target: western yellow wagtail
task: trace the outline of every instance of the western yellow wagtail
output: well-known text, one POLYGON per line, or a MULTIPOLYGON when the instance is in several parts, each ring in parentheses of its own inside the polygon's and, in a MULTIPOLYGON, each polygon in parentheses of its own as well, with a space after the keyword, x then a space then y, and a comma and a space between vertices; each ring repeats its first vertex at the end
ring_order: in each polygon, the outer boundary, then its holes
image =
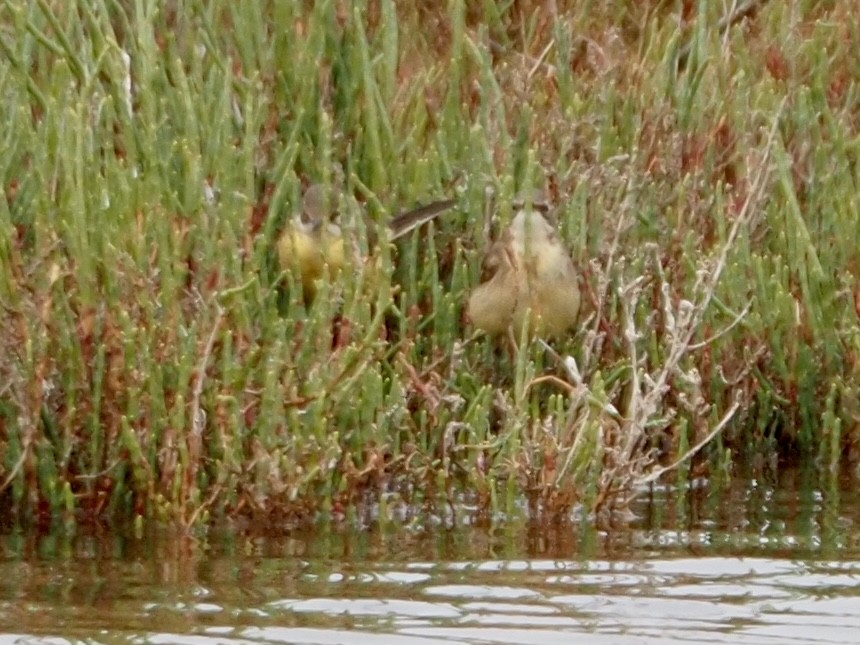
POLYGON ((514 202, 517 212, 509 226, 489 245, 482 263, 482 276, 479 284, 471 292, 467 306, 467 316, 474 326, 492 335, 513 334, 515 339, 519 339, 526 321, 530 333, 550 337, 558 337, 566 332, 575 324, 580 304, 580 296, 577 273, 569 253, 557 236, 554 224, 550 218, 550 205, 543 191, 527 191, 517 195, 514 202))
MULTIPOLYGON (((343 231, 337 220, 337 209, 334 203, 334 195, 323 186, 315 183, 304 192, 301 212, 288 223, 277 244, 278 261, 282 270, 297 270, 301 280, 305 301, 311 301, 316 292, 316 281, 324 277, 327 267, 329 279, 334 279, 349 262, 343 231)), ((456 204, 456 200, 443 200, 399 214, 386 222, 387 241, 392 242, 433 219, 456 204)), ((368 231, 371 244, 375 242, 374 229, 369 226, 368 231)))

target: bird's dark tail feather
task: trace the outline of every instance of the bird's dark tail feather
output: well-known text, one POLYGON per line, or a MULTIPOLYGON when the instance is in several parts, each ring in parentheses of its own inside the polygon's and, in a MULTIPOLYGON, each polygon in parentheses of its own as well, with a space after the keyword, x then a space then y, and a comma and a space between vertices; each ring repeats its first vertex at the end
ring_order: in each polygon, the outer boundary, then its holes
POLYGON ((444 212, 452 208, 457 202, 457 200, 451 199, 434 202, 399 214, 391 218, 387 224, 390 234, 390 240, 393 241, 405 235, 424 224, 432 220, 444 212))

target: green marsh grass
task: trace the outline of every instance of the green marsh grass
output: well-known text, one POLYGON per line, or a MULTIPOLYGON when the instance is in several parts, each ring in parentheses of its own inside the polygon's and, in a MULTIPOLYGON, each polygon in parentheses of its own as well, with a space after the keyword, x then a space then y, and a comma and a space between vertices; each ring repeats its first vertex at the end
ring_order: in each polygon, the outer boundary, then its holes
MULTIPOLYGON (((673 3, 558 3, 555 15, 541 3, 440 3, 438 7, 388 0, 270 3, 5 0, 0 9, 2 140, 0 230, 0 506, 20 522, 166 522, 188 528, 245 516, 283 527, 318 518, 360 517, 369 503, 416 518, 473 509, 485 522, 521 510, 555 520, 607 518, 658 477, 681 482, 705 473, 724 481, 738 462, 753 457, 816 460, 824 478, 857 464, 860 231, 858 190, 860 37, 846 9, 831 3, 767 3, 721 34, 717 3, 700 3, 683 15, 673 3), (560 234, 582 272, 583 305, 579 330, 549 348, 525 341, 513 356, 473 332, 462 319, 463 301, 478 277, 489 208, 509 221, 511 195, 528 183, 546 184, 559 203, 560 234), (338 183, 378 221, 416 202, 458 195, 458 210, 369 259, 365 228, 352 226, 357 262, 307 306, 272 252, 278 235, 309 182, 338 183)), ((342 216, 359 223, 356 202, 342 216)))

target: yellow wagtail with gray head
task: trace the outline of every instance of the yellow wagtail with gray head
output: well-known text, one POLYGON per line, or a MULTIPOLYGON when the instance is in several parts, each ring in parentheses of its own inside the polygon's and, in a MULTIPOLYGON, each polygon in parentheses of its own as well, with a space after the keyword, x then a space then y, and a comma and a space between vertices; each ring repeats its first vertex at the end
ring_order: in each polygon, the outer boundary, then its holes
MULTIPOLYGON (((306 303, 312 301, 316 291, 316 282, 322 278, 335 279, 350 261, 342 227, 338 222, 338 209, 334 192, 319 184, 313 184, 304 193, 301 212, 288 223, 277 244, 278 261, 282 270, 291 271, 300 278, 306 303)), ((457 200, 441 200, 400 214, 387 221, 385 228, 388 242, 395 241, 453 207, 457 200)), ((376 243, 373 226, 367 225, 371 250, 376 243)))
POLYGON ((467 306, 467 317, 474 326, 494 336, 511 334, 518 340, 527 322, 530 333, 542 336, 558 338, 574 326, 579 311, 580 297, 577 273, 570 255, 558 237, 547 197, 541 190, 520 192, 515 198, 514 206, 517 211, 510 225, 489 245, 482 263, 482 274, 480 282, 471 292, 467 306))

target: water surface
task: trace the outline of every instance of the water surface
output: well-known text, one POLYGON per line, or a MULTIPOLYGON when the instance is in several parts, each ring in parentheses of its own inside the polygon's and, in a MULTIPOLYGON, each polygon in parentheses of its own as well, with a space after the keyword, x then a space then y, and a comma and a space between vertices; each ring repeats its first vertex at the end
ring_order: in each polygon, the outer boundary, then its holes
POLYGON ((849 482, 842 490, 790 489, 750 484, 713 498, 697 493, 674 496, 659 491, 641 500, 632 530, 605 531, 582 525, 553 528, 512 524, 496 529, 357 531, 326 529, 283 537, 227 534, 198 541, 166 536, 137 540, 104 533, 38 537, 4 536, 0 546, 0 643, 286 643, 558 643, 844 643, 857 641, 860 628, 860 551, 857 527, 860 506, 849 482))

